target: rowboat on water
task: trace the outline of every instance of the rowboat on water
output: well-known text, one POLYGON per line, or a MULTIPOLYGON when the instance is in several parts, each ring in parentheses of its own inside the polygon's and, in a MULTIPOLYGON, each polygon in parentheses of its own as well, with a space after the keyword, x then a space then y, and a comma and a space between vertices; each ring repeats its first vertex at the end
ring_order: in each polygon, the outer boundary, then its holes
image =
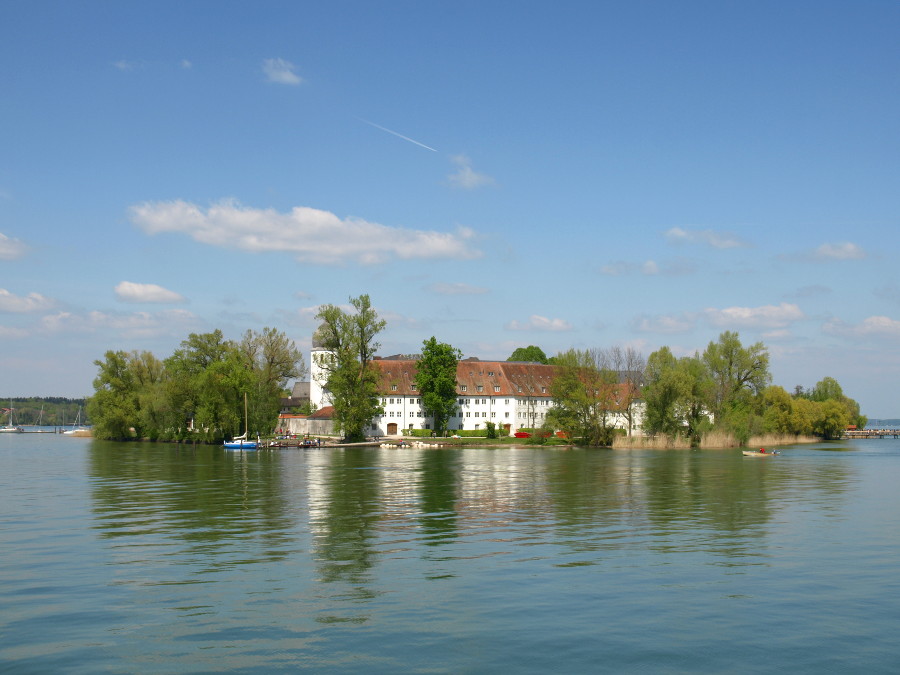
POLYGON ((761 448, 760 450, 742 450, 743 456, 748 457, 770 457, 779 454, 777 451, 766 450, 761 448))

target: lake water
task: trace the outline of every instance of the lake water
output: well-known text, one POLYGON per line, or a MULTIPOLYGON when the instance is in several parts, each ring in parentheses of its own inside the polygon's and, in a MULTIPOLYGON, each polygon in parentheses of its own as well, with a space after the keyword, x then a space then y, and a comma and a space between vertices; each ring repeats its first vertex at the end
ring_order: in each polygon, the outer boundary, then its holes
POLYGON ((0 671, 13 673, 364 672, 586 672, 749 673, 898 672, 900 658, 900 440, 871 440, 787 447, 779 457, 745 460, 738 451, 622 451, 567 449, 285 449, 245 454, 164 444, 117 444, 45 434, 0 435, 0 671))

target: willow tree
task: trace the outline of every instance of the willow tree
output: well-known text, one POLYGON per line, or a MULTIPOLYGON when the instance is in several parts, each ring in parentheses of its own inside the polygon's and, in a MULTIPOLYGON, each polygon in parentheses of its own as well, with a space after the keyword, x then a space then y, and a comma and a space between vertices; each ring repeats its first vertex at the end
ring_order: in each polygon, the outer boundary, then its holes
POLYGON ((457 365, 462 355, 459 350, 446 343, 439 343, 434 336, 423 342, 422 358, 418 361, 415 379, 418 390, 421 394, 423 406, 427 415, 433 417, 435 431, 438 436, 442 435, 446 428, 448 419, 454 414, 457 404, 456 398, 457 386, 457 365))
POLYGON ((713 382, 708 404, 717 427, 730 429, 744 435, 749 431, 747 421, 752 413, 751 406, 755 397, 762 393, 771 380, 768 351, 762 342, 758 342, 746 348, 742 346, 738 334, 730 331, 724 331, 716 342, 710 342, 702 357, 703 362, 713 382))
POLYGON ((644 423, 644 430, 651 434, 659 433, 671 436, 684 435, 695 445, 699 444, 701 433, 710 426, 708 415, 708 402, 713 386, 709 373, 699 355, 676 358, 668 347, 662 347, 648 357, 644 375, 645 383, 643 393, 646 404, 644 423))
POLYGON ((580 437, 586 445, 612 445, 616 417, 619 412, 619 386, 617 373, 609 367, 608 354, 600 350, 583 350, 572 349, 556 356, 556 373, 551 385, 554 407, 548 415, 553 424, 580 437))
POLYGON ((93 436, 100 439, 111 440, 123 440, 139 435, 140 431, 134 426, 139 424, 138 419, 139 404, 138 399, 139 392, 133 369, 129 366, 129 356, 126 352, 109 350, 105 353, 103 361, 97 360, 93 362, 98 368, 98 376, 93 380, 94 392, 88 403, 88 413, 93 423, 93 436))
POLYGON ((347 311, 335 305, 323 305, 315 317, 322 322, 316 334, 316 340, 325 351, 315 356, 324 376, 323 384, 330 396, 334 411, 334 422, 348 441, 360 441, 365 439, 365 429, 374 417, 382 412, 378 390, 378 371, 373 363, 375 353, 380 346, 375 340, 376 335, 384 329, 386 322, 380 319, 372 307, 368 295, 362 295, 357 298, 350 298, 350 303, 355 311, 347 311))
POLYGON ((246 385, 250 412, 248 424, 250 431, 270 431, 276 423, 280 409, 281 398, 289 380, 305 376, 308 372, 302 355, 293 342, 282 332, 270 327, 265 327, 262 332, 247 330, 236 348, 244 367, 249 373, 246 385))

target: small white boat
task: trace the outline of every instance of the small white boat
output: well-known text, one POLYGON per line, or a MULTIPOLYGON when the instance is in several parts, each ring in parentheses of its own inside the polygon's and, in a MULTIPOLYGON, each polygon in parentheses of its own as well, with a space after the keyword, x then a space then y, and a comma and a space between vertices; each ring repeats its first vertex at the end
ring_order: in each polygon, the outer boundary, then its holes
POLYGON ((777 451, 767 451, 763 449, 757 450, 742 450, 743 456, 748 457, 770 457, 779 454, 777 451))

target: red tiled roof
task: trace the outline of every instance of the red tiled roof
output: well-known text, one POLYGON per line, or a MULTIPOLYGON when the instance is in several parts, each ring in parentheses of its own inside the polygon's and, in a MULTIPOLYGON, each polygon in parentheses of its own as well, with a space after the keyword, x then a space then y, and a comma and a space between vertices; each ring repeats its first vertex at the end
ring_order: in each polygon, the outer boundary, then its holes
MULTIPOLYGON (((550 386, 556 367, 535 363, 483 361, 477 360, 464 360, 457 363, 457 393, 469 395, 486 395, 515 396, 519 394, 550 397, 550 386)), ((379 390, 382 396, 394 394, 399 395, 414 396, 419 392, 414 388, 418 362, 414 360, 385 360, 380 359, 372 362, 379 371, 379 390)))

